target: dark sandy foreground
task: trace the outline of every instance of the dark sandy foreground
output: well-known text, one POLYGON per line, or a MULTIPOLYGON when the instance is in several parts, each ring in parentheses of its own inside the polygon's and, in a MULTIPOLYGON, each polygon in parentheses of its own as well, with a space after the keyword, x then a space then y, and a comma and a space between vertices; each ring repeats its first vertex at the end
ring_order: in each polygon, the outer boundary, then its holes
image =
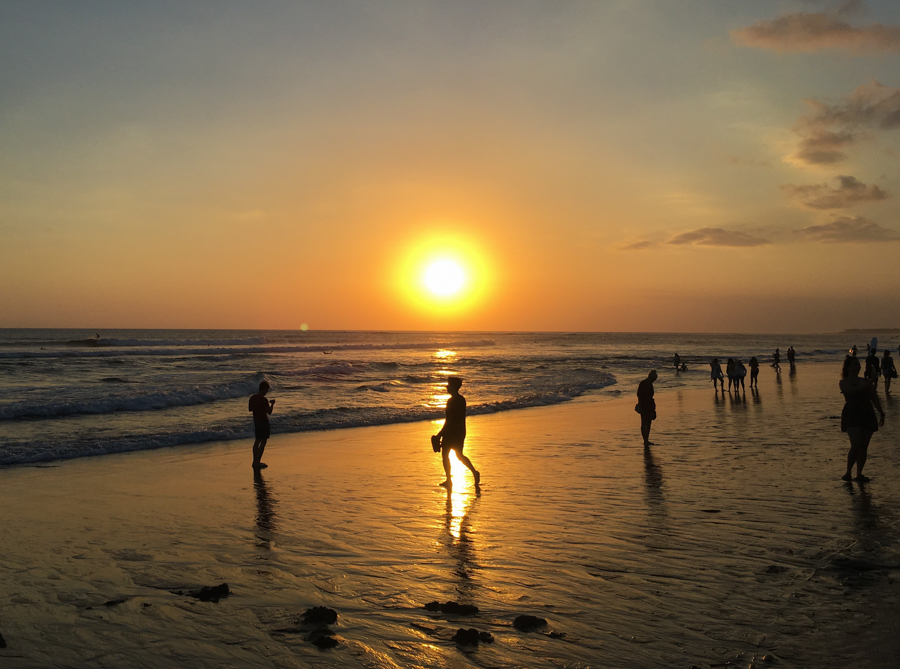
POLYGON ((274 437, 264 458, 271 466, 254 481, 248 444, 225 443, 71 461, 51 468, 13 468, 0 471, 0 630, 8 646, 0 651, 0 666, 5 667, 688 667, 900 667, 900 447, 900 400, 886 404, 889 424, 873 438, 866 486, 840 482, 847 443, 838 428, 837 368, 807 366, 777 382, 768 373, 757 396, 714 398, 712 390, 660 393, 653 449, 643 450, 631 388, 622 400, 590 401, 471 419, 469 454, 485 475, 480 495, 461 471, 451 496, 437 486, 441 467, 427 440, 434 427, 428 423, 274 437), (297 617, 316 604, 337 610, 336 649, 318 650, 297 617), (171 592, 228 582, 232 595, 214 604, 171 592), (476 604, 481 612, 471 617, 429 612, 421 607, 432 599, 476 604), (460 626, 491 632, 495 643, 461 647, 450 639, 460 626), (512 627, 520 613, 546 618, 548 626, 526 634, 512 627))

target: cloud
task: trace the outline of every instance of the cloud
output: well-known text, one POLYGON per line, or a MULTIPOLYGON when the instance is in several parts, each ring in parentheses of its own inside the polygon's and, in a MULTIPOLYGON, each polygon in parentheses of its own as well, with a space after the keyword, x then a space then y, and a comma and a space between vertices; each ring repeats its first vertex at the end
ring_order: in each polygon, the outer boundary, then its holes
POLYGON ((668 240, 668 244, 679 245, 691 244, 705 246, 751 247, 769 244, 768 240, 750 235, 744 232, 727 230, 720 228, 713 228, 705 227, 696 230, 682 233, 668 240))
POLYGON ((807 227, 801 230, 801 234, 808 240, 829 243, 860 243, 871 242, 900 241, 900 235, 895 231, 881 226, 872 220, 862 217, 846 217, 840 217, 829 223, 807 227))
POLYGON ((844 17, 845 12, 835 12, 807 13, 803 12, 784 15, 775 19, 765 21, 731 32, 732 39, 739 45, 772 50, 779 52, 813 52, 830 49, 842 50, 857 54, 889 51, 900 51, 900 26, 875 23, 865 26, 853 26, 844 17))
POLYGON ((885 191, 875 185, 868 186, 852 176, 841 175, 837 177, 838 187, 832 188, 826 184, 808 185, 799 185, 786 184, 781 187, 789 197, 799 201, 806 207, 817 209, 841 209, 855 203, 877 201, 886 199, 888 195, 885 191))
POLYGON ((900 88, 888 87, 874 81, 858 88, 844 100, 834 104, 813 100, 806 101, 813 110, 812 114, 800 118, 795 129, 802 138, 793 159, 801 163, 823 165, 837 163, 847 158, 843 151, 857 141, 864 131, 872 129, 890 130, 900 127, 900 88))
POLYGON ((643 240, 628 244, 622 247, 621 246, 621 250, 643 250, 654 247, 658 244, 656 242, 647 240, 643 240))

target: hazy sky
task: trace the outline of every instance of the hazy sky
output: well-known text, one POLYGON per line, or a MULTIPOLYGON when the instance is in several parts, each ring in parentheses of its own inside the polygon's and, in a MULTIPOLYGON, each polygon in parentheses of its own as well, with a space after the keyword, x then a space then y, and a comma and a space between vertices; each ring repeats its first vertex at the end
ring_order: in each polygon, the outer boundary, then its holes
POLYGON ((393 329, 665 331, 833 331, 851 327, 900 327, 900 3, 739 0, 504 1, 120 2, 5 0, 0 12, 0 327, 179 327, 393 329), (418 260, 446 246, 473 262, 474 298, 444 311, 410 297, 410 273, 418 260))

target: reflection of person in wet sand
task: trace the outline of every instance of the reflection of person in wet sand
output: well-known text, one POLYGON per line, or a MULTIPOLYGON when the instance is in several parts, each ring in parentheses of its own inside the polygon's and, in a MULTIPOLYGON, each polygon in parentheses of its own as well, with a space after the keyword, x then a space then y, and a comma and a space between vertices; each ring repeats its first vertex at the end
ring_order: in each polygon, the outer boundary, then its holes
POLYGON ((637 407, 641 416, 641 434, 643 438, 644 446, 649 446, 654 445, 649 439, 652 421, 656 419, 656 409, 653 384, 658 377, 656 370, 651 370, 646 379, 640 382, 637 391, 638 404, 637 407))
POLYGON ((448 488, 452 487, 451 466, 449 455, 451 450, 455 451, 458 460, 472 472, 476 486, 480 484, 480 472, 475 469, 469 458, 463 454, 463 450, 466 433, 466 399, 459 393, 462 383, 462 379, 455 377, 448 377, 447 389, 450 395, 446 405, 444 425, 438 434, 441 444, 442 461, 446 478, 440 485, 448 488))
POLYGON ((268 489, 260 469, 254 469, 254 489, 256 494, 257 508, 256 524, 258 531, 257 537, 262 543, 260 547, 271 548, 271 537, 270 533, 275 529, 275 513, 274 508, 275 502, 268 489))
POLYGON ((249 401, 249 411, 253 413, 255 433, 255 441, 252 449, 253 455, 253 461, 252 466, 256 469, 260 469, 268 466, 260 461, 270 434, 270 428, 268 416, 272 413, 275 400, 266 400, 265 396, 270 387, 266 381, 262 381, 259 386, 259 392, 251 397, 249 401))
POLYGON ((850 448, 848 452, 846 472, 842 479, 849 482, 852 477, 852 468, 855 462, 857 469, 856 481, 865 482, 870 480, 862 474, 867 457, 867 449, 872 435, 884 422, 885 414, 881 406, 880 401, 871 380, 858 377, 861 367, 858 358, 848 355, 844 362, 840 387, 845 399, 845 404, 841 418, 841 430, 847 433, 850 440, 850 448), (880 420, 876 420, 873 404, 880 414, 880 420))

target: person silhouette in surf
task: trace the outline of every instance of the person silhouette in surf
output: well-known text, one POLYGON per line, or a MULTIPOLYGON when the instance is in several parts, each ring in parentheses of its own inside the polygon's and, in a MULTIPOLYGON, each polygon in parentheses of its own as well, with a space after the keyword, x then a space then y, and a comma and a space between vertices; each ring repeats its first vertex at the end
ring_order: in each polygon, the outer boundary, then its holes
POLYGON ((443 426, 436 436, 440 439, 442 462, 446 477, 440 484, 448 489, 452 487, 451 466, 449 456, 451 450, 455 452, 458 460, 472 472, 476 486, 479 486, 481 477, 468 457, 463 454, 464 443, 466 435, 466 399, 459 393, 462 383, 462 379, 458 377, 448 377, 447 390, 450 396, 446 404, 445 421, 443 426))
POLYGON ((895 365, 889 349, 885 349, 881 364, 881 371, 884 378, 885 388, 885 393, 890 393, 890 386, 893 379, 897 378, 898 374, 895 365))
POLYGON ((781 373, 780 360, 780 352, 779 348, 776 348, 773 357, 773 362, 770 366, 775 369, 777 373, 781 373))
POLYGON ((751 388, 758 386, 759 363, 757 358, 754 356, 749 359, 750 373, 750 384, 751 388))
POLYGON ((265 396, 270 387, 266 381, 262 381, 259 385, 259 392, 251 397, 249 401, 249 411, 253 413, 255 439, 252 450, 253 456, 252 468, 257 469, 267 468, 267 464, 260 462, 270 433, 269 416, 273 411, 275 400, 267 400, 265 396))
POLYGON ((638 409, 641 416, 641 433, 645 447, 655 445, 649 438, 652 421, 656 419, 656 409, 653 384, 658 377, 656 370, 651 370, 647 378, 639 383, 637 391, 638 404, 636 409, 638 409))

